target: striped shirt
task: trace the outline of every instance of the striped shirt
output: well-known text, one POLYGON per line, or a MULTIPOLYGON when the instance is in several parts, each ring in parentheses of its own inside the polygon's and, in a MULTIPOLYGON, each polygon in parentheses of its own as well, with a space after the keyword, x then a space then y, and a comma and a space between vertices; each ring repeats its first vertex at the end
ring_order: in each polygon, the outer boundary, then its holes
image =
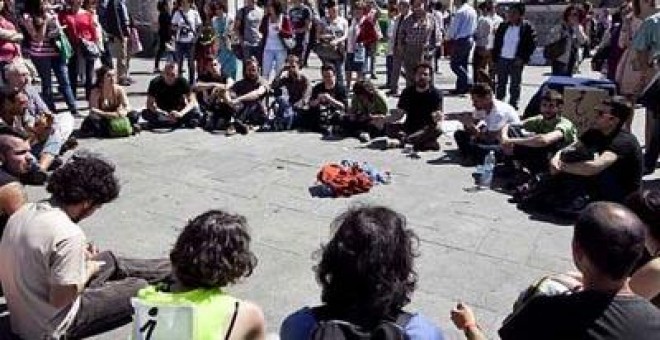
POLYGON ((59 55, 58 51, 54 45, 50 40, 47 39, 42 41, 30 40, 28 48, 28 54, 33 58, 39 58, 54 57, 59 55))

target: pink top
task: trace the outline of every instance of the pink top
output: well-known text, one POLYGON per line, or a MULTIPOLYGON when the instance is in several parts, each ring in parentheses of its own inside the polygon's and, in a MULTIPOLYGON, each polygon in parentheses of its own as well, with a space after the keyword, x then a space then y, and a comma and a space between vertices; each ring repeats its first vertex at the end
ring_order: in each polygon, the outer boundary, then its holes
MULTIPOLYGON (((20 56, 20 46, 16 43, 6 40, 0 40, 0 61, 5 62, 10 62, 16 57, 20 56)), ((16 31, 16 28, 12 22, 1 16, 0 17, 0 29, 16 31)))

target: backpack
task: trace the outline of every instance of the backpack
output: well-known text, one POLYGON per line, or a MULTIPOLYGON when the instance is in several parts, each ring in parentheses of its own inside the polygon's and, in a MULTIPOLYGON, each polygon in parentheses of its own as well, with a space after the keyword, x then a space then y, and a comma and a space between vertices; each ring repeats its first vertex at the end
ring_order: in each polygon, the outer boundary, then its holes
POLYGON ((330 188, 336 197, 348 197, 357 194, 368 192, 373 187, 373 181, 357 166, 344 166, 334 163, 330 163, 322 166, 321 170, 318 172, 317 177, 318 181, 330 188))
POLYGON ((359 340, 363 339, 384 340, 408 340, 409 338, 404 329, 405 325, 409 322, 412 317, 411 313, 401 312, 394 322, 387 320, 383 320, 375 327, 367 330, 363 327, 343 320, 335 319, 329 316, 324 307, 313 308, 313 312, 318 322, 311 334, 310 339, 315 340, 359 340))

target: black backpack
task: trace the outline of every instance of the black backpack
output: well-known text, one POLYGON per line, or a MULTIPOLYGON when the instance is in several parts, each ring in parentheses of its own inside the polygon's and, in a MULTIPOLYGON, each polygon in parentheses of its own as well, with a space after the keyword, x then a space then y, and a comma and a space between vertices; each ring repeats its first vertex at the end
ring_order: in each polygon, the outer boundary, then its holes
POLYGON ((395 321, 383 320, 374 328, 368 329, 350 322, 334 318, 332 318, 324 307, 317 307, 312 310, 318 323, 311 333, 310 339, 315 340, 360 340, 364 339, 383 340, 408 340, 409 338, 405 333, 404 328, 413 316, 409 313, 405 312, 401 312, 395 321))

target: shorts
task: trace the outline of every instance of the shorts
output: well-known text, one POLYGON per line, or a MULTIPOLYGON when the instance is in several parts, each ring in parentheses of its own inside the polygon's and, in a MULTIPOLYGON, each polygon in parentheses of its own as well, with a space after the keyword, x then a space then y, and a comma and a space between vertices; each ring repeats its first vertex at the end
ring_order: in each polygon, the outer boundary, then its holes
POLYGON ((346 62, 346 72, 361 72, 361 73, 365 72, 365 68, 366 64, 363 60, 363 62, 355 62, 354 59, 354 53, 347 53, 346 62))

